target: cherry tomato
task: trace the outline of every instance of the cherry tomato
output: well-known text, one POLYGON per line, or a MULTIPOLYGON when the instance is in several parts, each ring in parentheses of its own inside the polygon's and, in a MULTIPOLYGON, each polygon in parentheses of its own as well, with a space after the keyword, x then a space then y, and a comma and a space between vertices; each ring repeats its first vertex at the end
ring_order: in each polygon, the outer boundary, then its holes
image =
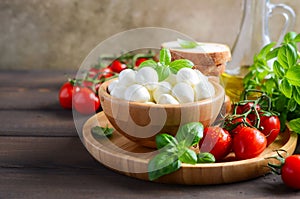
POLYGON ((113 72, 119 73, 123 70, 127 68, 126 64, 123 63, 118 60, 115 60, 111 63, 110 68, 113 72))
POLYGON ((113 70, 109 67, 105 67, 107 68, 101 68, 99 71, 100 75, 99 75, 98 79, 104 78, 105 79, 113 76, 114 74, 113 70))
POLYGON ((100 101, 99 99, 93 91, 88 88, 84 87, 82 88, 80 88, 80 90, 74 93, 73 102, 75 110, 83 114, 92 114, 96 112, 99 109, 100 105, 100 101))
POLYGON ((246 122, 247 123, 249 124, 252 125, 251 121, 247 118, 245 119, 242 117, 240 117, 232 118, 229 117, 225 119, 224 129, 228 130, 232 136, 233 136, 238 133, 241 129, 242 128, 247 126, 246 122))
POLYGON ((73 83, 69 82, 67 82, 63 84, 59 91, 59 96, 58 94, 60 104, 61 106, 62 107, 66 109, 72 109, 72 98, 74 91, 77 87, 74 87, 73 83))
POLYGON ((267 140, 267 146, 271 144, 277 137, 280 131, 280 121, 278 117, 279 116, 271 115, 273 116, 268 116, 260 115, 260 124, 261 132, 266 136, 267 140))
POLYGON ((209 152, 215 156, 216 161, 220 161, 225 157, 228 155, 231 150, 232 144, 232 139, 228 131, 217 126, 213 126, 215 127, 208 127, 204 129, 204 133, 203 137, 199 143, 199 148, 201 152, 209 152))
MULTIPOLYGON (((254 105, 254 104, 253 102, 249 102, 243 105, 238 105, 236 109, 236 114, 242 114, 250 110, 254 105)), ((260 105, 257 104, 256 106, 256 110, 259 110, 257 111, 261 110, 260 105)))
POLYGON ((149 59, 145 58, 138 58, 135 63, 135 67, 136 65, 137 67, 143 62, 149 59))
POLYGON ((284 183, 288 186, 294 189, 300 189, 300 155, 291 155, 286 158, 284 163, 281 169, 281 177, 284 183))
POLYGON ((233 138, 233 150, 236 156, 236 158, 240 160, 252 158, 256 157, 262 153, 265 149, 267 145, 267 140, 265 136, 265 135, 255 128, 248 127, 244 127, 240 129, 240 130, 233 138))

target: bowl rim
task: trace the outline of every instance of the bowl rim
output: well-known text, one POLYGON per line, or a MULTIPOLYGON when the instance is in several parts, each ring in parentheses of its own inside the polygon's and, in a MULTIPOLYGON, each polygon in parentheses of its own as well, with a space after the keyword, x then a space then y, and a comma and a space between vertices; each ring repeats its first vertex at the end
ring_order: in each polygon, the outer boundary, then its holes
POLYGON ((199 101, 177 104, 162 104, 148 103, 142 102, 130 101, 123 99, 114 97, 110 95, 107 89, 109 84, 114 81, 118 79, 119 78, 113 78, 111 79, 106 81, 102 83, 98 91, 98 94, 101 101, 101 97, 105 97, 105 98, 115 102, 118 103, 129 103, 131 107, 132 106, 137 106, 147 108, 147 107, 156 108, 181 108, 185 107, 198 106, 212 103, 223 97, 225 100, 225 90, 222 85, 217 82, 213 80, 210 81, 213 85, 215 89, 216 89, 221 92, 216 94, 211 98, 207 98, 199 101))

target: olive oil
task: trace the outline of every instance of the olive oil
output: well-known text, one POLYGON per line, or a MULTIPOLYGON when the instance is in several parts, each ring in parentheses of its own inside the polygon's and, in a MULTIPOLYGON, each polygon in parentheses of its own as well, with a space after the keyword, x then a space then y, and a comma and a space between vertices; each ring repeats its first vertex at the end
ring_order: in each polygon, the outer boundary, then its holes
POLYGON ((249 66, 242 66, 240 70, 239 74, 232 74, 225 72, 221 75, 221 81, 225 89, 226 95, 229 96, 232 102, 236 102, 240 101, 240 97, 244 89, 243 85, 243 81, 244 77, 248 72, 249 70, 249 66))

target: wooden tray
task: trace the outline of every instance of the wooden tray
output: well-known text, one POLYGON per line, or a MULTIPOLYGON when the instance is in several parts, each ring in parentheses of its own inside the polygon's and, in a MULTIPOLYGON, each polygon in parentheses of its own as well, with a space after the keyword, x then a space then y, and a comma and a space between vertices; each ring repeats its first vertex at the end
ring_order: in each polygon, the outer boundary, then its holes
MULTIPOLYGON (((242 181, 254 178, 265 174, 270 171, 266 166, 268 161, 263 158, 277 154, 272 150, 277 149, 283 149, 287 151, 289 155, 293 153, 296 147, 297 141, 297 134, 287 130, 278 137, 275 142, 270 145, 259 157, 251 159, 238 161, 231 161, 219 163, 201 164, 192 165, 183 163, 181 168, 175 172, 164 176, 156 180, 155 182, 178 184, 196 184, 200 185, 213 184, 221 184, 242 181)), ((110 139, 106 138, 95 138, 91 133, 91 128, 98 125, 111 127, 103 111, 89 118, 83 127, 83 141, 87 149, 94 158, 107 167, 120 173, 143 180, 148 180, 147 168, 149 160, 155 155, 156 151, 150 148, 144 147, 136 144, 115 131, 110 139)))

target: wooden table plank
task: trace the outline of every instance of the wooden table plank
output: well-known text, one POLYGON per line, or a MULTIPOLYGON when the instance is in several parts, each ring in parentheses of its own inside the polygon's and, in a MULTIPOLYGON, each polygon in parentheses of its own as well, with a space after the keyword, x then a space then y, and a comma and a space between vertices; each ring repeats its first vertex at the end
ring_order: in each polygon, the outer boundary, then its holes
POLYGON ((81 169, 0 169, 0 198, 28 198, 32 199, 37 198, 83 198, 101 198, 114 199, 118 198, 127 199, 144 198, 142 199, 165 198, 187 199, 200 198, 229 198, 233 199, 254 198, 281 198, 299 198, 300 192, 294 192, 282 184, 280 177, 272 174, 266 176, 261 179, 255 179, 251 181, 214 186, 185 186, 165 184, 159 184, 135 179, 120 175, 105 169, 101 170, 81 169))

